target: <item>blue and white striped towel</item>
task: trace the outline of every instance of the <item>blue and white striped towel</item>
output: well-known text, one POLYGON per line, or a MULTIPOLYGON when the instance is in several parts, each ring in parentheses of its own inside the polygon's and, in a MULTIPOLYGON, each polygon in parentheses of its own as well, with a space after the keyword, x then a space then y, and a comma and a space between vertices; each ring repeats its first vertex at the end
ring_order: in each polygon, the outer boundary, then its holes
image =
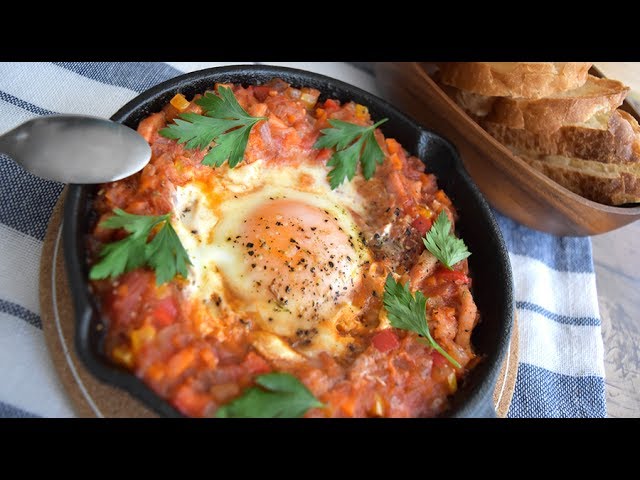
MULTIPOLYGON (((509 417, 601 417, 606 415, 604 385, 603 350, 590 240, 586 238, 562 238, 535 232, 496 213, 509 250, 514 274, 520 338, 520 361, 515 392, 509 413, 509 417)), ((35 178, 0 153, 0 417, 40 416, 67 417, 75 414, 53 368, 45 344, 39 312, 38 275, 42 244, 49 218, 63 185, 35 178)), ((0 63, 0 133, 35 116, 54 113, 78 113, 109 117, 121 106, 149 87, 182 73, 221 64, 168 62, 163 63, 0 63)), ((346 63, 291 63, 287 65, 326 74, 378 94, 374 79, 369 73, 346 63)))

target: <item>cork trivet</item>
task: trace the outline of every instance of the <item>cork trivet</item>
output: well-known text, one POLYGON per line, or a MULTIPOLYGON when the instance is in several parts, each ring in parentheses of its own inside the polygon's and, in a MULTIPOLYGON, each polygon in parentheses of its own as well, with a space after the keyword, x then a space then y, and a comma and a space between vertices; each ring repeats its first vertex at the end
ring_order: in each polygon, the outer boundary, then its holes
POLYGON ((502 364, 494 392, 493 399, 497 417, 506 418, 514 394, 518 368, 519 348, 519 338, 517 312, 514 310, 514 320, 508 353, 502 364))
POLYGON ((40 267, 40 299, 42 323, 46 341, 56 370, 74 407, 76 414, 81 417, 152 417, 158 416, 124 391, 104 384, 87 371, 77 356, 74 345, 75 325, 74 312, 65 270, 62 243, 62 215, 64 199, 67 190, 65 189, 57 202, 45 236, 40 267))
MULTIPOLYGON (((78 416, 83 417, 128 417, 133 418, 156 417, 157 415, 127 393, 117 388, 106 385, 89 373, 76 355, 74 343, 75 323, 73 307, 65 270, 62 243, 62 215, 64 199, 66 195, 66 188, 59 199, 49 223, 43 247, 40 269, 40 299, 42 323, 46 341, 56 370, 78 416)), ((514 392, 518 360, 518 344, 517 325, 515 325, 508 356, 502 366, 494 394, 497 415, 502 418, 506 416, 514 392)))

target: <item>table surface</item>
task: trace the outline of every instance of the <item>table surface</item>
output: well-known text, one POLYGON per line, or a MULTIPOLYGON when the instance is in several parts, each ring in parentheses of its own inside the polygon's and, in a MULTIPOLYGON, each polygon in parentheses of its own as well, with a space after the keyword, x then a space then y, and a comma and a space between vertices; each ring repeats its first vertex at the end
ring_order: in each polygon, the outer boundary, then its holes
MULTIPOLYGON (((640 339, 640 284, 640 222, 636 222, 621 229, 592 238, 594 258, 605 354, 605 376, 608 416, 613 417, 640 417, 640 357, 639 353, 640 339)), ((596 64, 608 77, 619 79, 631 87, 634 92, 634 99, 640 99, 640 62, 625 62, 603 63, 596 64)))
POLYGON ((608 416, 613 417, 640 417, 640 356, 638 350, 640 343, 640 273, 640 223, 636 222, 621 229, 593 238, 593 251, 604 346, 605 378, 608 416))

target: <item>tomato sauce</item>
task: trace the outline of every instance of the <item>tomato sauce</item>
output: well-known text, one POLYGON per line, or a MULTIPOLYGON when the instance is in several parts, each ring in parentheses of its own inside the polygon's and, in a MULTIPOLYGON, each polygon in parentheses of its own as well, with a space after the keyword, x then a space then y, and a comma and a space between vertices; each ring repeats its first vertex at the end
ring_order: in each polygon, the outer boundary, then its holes
MULTIPOLYGON (((358 220, 373 259, 353 302, 362 308, 362 322, 369 330, 347 361, 323 353, 303 364, 275 365, 252 347, 247 332, 251 327, 240 323, 229 328, 224 341, 210 334, 183 292, 184 280, 179 277, 158 287, 153 270, 140 268, 113 279, 91 282, 107 325, 105 351, 112 360, 130 370, 185 415, 200 417, 215 415, 216 410, 252 386, 257 375, 273 371, 286 371, 298 377, 326 407, 308 410, 307 417, 429 417, 444 413, 459 383, 478 361, 471 344, 471 333, 480 318, 470 291, 472 283, 466 259, 456 265, 452 271, 440 266, 421 241, 441 210, 454 222, 457 216, 454 206, 419 159, 408 154, 398 142, 376 130, 376 138, 386 158, 368 182, 358 175, 353 181, 360 194, 367 200, 367 214, 358 220), (377 329, 385 278, 389 271, 400 275, 400 281, 426 294, 429 325, 433 337, 462 367, 456 368, 411 332, 392 328, 377 329)), ((301 158, 324 165, 332 155, 332 150, 312 148, 322 129, 330 127, 328 119, 338 119, 366 126, 373 123, 365 106, 329 99, 317 102, 320 92, 312 89, 296 89, 279 79, 262 86, 231 86, 240 105, 253 116, 265 116, 269 120, 258 123, 251 132, 243 161, 250 163, 258 159, 294 164, 301 158)), ((189 150, 157 133, 182 112, 202 113, 194 97, 191 101, 179 97, 141 122, 137 130, 152 145, 152 160, 141 172, 126 179, 101 186, 93 207, 99 218, 87 241, 90 261, 96 262, 101 247, 126 235, 122 230, 103 229, 99 224, 117 207, 134 214, 157 215, 172 212, 171 198, 176 188, 212 169, 201 164, 205 152, 189 150)))

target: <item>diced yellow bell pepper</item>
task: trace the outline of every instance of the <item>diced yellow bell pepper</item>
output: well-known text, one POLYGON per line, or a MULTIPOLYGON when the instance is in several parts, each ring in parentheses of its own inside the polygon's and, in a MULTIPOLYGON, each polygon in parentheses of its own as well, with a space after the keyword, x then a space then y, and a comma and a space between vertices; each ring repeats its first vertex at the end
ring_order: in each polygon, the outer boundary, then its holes
POLYGON ((452 393, 456 392, 457 388, 457 379, 456 375, 454 371, 453 371, 447 376, 447 381, 449 388, 450 393, 452 393))
POLYGON ((316 105, 319 94, 317 90, 307 88, 303 88, 300 95, 299 99, 309 111, 311 109, 316 105))
POLYGON ((129 336, 130 336, 131 345, 133 352, 137 352, 141 349, 144 344, 153 339, 156 333, 156 329, 152 325, 146 324, 138 329, 132 331, 129 336))
POLYGON ((133 368, 134 364, 134 358, 133 354, 130 349, 121 345, 116 347, 112 351, 112 358, 118 363, 128 368, 133 368))
POLYGON ((368 108, 365 106, 358 104, 356 104, 355 111, 356 116, 361 119, 366 119, 368 115, 368 108))
POLYGON ((374 403, 372 408, 371 411, 372 414, 378 417, 383 417, 385 414, 385 407, 384 402, 382 398, 379 394, 376 393, 374 399, 374 403))
POLYGON ((185 110, 190 104, 190 103, 181 93, 177 94, 170 100, 170 104, 174 107, 181 112, 185 110))
POLYGON ((419 214, 423 217, 427 219, 431 219, 434 215, 433 211, 429 208, 425 206, 422 205, 418 207, 419 214))

